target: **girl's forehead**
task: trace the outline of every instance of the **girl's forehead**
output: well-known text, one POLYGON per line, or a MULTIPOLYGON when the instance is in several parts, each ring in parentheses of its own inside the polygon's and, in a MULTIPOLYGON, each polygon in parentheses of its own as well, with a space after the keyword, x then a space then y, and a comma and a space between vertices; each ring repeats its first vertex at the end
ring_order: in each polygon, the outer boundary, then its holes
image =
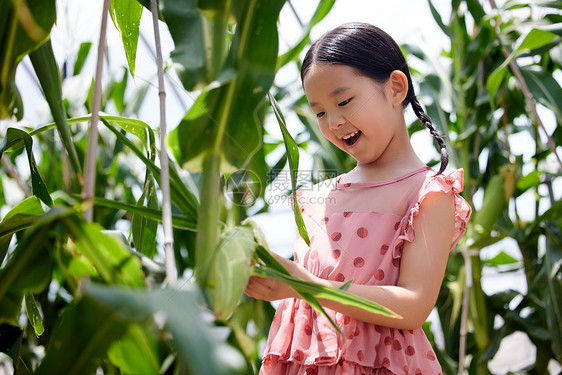
POLYGON ((355 81, 361 78, 366 78, 360 76, 355 69, 345 65, 337 65, 317 64, 311 66, 304 77, 303 85, 306 91, 315 87, 322 86, 338 85, 346 82, 355 81))
POLYGON ((361 74, 355 69, 347 65, 327 64, 315 64, 309 68, 303 80, 303 88, 308 98, 315 97, 319 101, 323 96, 344 91, 343 89, 349 89, 353 88, 360 89, 365 89, 373 84, 373 80, 361 74))

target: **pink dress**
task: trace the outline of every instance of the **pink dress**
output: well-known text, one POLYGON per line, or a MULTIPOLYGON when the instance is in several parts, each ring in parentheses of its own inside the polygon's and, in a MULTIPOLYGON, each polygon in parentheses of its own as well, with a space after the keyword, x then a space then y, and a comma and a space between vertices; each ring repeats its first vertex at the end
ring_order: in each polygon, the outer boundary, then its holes
MULTIPOLYGON (((404 241, 414 241, 413 220, 423 206, 423 200, 430 194, 453 194, 455 203, 455 229, 451 249, 465 232, 465 226, 471 212, 470 207, 459 194, 463 187, 463 169, 448 174, 436 176, 434 170, 424 167, 392 180, 361 183, 341 183, 339 178, 320 183, 311 188, 297 191, 298 201, 310 239, 310 248, 301 237, 297 237, 294 250, 294 259, 314 274, 325 279, 372 285, 397 285, 404 241)), ((280 303, 273 320, 263 358, 260 374, 288 375, 365 374, 441 374, 441 367, 431 346, 422 329, 406 330, 385 327, 356 320, 329 309, 325 309, 343 333, 344 337, 335 331, 327 319, 302 299, 286 299, 280 303)))

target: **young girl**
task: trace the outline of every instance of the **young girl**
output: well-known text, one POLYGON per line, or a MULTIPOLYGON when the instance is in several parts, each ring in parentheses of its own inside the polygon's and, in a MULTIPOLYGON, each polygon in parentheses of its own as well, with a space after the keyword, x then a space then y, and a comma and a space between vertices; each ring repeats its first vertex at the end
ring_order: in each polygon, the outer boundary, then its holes
POLYGON ((406 61, 397 44, 389 35, 373 25, 354 23, 343 25, 327 33, 312 45, 303 62, 301 76, 305 92, 323 135, 335 145, 356 159, 358 164, 353 170, 336 178, 331 185, 325 182, 305 191, 299 189, 297 197, 310 238, 310 248, 301 237, 296 240, 293 261, 277 257, 291 273, 300 278, 336 288, 352 279, 347 292, 369 299, 390 309, 402 317, 385 317, 327 300, 320 301, 344 335, 340 335, 323 315, 319 314, 287 285, 273 279, 252 277, 245 292, 250 296, 268 301, 282 299, 272 323, 260 374, 426 374, 438 374, 442 371, 435 354, 421 327, 435 304, 443 277, 449 252, 463 234, 471 211, 470 207, 459 195, 463 187, 463 170, 457 170, 443 176, 448 160, 445 144, 416 98, 406 61), (441 164, 438 174, 425 166, 416 155, 410 142, 403 112, 408 103, 441 147, 441 164))

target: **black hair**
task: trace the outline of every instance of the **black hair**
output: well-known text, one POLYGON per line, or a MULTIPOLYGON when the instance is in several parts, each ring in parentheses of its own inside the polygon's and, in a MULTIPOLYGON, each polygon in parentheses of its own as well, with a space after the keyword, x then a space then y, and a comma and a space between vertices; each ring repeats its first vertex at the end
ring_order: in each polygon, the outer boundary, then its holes
POLYGON ((448 155, 445 143, 429 116, 425 113, 415 94, 410 73, 404 55, 392 37, 378 27, 365 23, 346 23, 326 33, 313 43, 304 58, 301 69, 301 80, 303 81, 310 67, 315 64, 339 64, 352 67, 359 73, 376 81, 382 83, 386 82, 393 71, 400 70, 406 75, 409 86, 407 95, 402 104, 405 108, 410 103, 416 115, 438 143, 441 151, 441 162, 438 175, 444 171, 448 163, 448 155))

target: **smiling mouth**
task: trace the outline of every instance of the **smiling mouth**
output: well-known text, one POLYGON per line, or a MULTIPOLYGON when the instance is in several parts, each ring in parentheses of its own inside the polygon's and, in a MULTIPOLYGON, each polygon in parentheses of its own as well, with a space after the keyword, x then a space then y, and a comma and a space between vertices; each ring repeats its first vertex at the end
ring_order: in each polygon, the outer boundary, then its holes
POLYGON ((356 132, 343 136, 342 139, 347 145, 347 146, 351 146, 356 143, 358 139, 361 134, 361 131, 356 131, 356 132))

